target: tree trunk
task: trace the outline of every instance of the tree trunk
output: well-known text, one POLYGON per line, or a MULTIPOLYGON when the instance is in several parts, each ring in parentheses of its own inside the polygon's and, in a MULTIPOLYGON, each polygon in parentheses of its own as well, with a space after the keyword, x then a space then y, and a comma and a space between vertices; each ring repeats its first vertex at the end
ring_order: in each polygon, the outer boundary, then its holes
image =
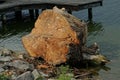
POLYGON ((31 33, 27 35, 22 38, 23 44, 25 48, 32 57, 39 57, 43 58, 46 62, 50 64, 55 65, 59 64, 64 63, 69 60, 70 61, 79 61, 81 60, 83 56, 82 52, 82 48, 85 44, 86 43, 87 31, 87 25, 83 22, 81 21, 77 18, 70 14, 66 12, 64 8, 60 9, 59 9, 56 7, 55 7, 51 10, 47 10, 43 11, 36 21, 35 26, 31 32, 31 33))

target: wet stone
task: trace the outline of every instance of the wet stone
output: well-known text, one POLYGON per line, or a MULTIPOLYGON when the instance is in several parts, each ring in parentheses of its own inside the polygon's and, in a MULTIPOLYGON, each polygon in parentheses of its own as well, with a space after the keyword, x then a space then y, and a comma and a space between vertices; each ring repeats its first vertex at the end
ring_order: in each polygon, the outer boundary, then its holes
POLYGON ((2 51, 0 49, 0 56, 2 56, 2 51))
POLYGON ((13 60, 13 58, 9 56, 3 57, 5 56, 0 56, 0 62, 5 62, 13 60))
POLYGON ((45 77, 49 77, 49 75, 44 73, 45 72, 40 71, 38 72, 42 75, 41 76, 45 77))
POLYGON ((0 64, 0 68, 3 68, 4 64, 0 64))
POLYGON ((12 51, 8 49, 1 49, 0 52, 1 55, 6 56, 10 56, 12 53, 12 51))
POLYGON ((47 79, 50 80, 57 80, 55 79, 47 79))
POLYGON ((18 76, 15 80, 34 80, 34 77, 30 71, 28 71, 18 76))
POLYGON ((0 68, 0 73, 4 71, 4 69, 2 68, 0 68))
POLYGON ((11 78, 13 80, 14 80, 18 77, 16 75, 12 75, 11 78))
POLYGON ((35 79, 35 80, 41 76, 38 70, 36 69, 34 69, 32 73, 35 79))
POLYGON ((12 66, 18 69, 23 70, 33 70, 34 68, 33 64, 28 64, 30 63, 20 60, 16 60, 14 61, 10 63, 9 62, 9 66, 12 66))

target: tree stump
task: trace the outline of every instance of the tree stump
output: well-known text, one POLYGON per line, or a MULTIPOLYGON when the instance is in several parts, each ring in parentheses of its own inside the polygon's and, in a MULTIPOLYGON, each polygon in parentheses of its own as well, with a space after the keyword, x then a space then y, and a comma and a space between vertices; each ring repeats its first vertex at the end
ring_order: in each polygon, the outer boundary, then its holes
POLYGON ((39 57, 43 58, 48 64, 56 65, 59 64, 64 63, 68 60, 79 61, 82 59, 82 54, 81 50, 84 45, 86 41, 87 33, 87 25, 83 22, 81 21, 77 18, 70 14, 66 12, 64 8, 60 9, 57 8, 57 7, 53 7, 55 8, 48 10, 44 10, 38 18, 36 22, 35 21, 35 26, 32 30, 31 33, 23 37, 22 40, 24 46, 27 51, 28 51, 29 55, 36 58, 39 57))

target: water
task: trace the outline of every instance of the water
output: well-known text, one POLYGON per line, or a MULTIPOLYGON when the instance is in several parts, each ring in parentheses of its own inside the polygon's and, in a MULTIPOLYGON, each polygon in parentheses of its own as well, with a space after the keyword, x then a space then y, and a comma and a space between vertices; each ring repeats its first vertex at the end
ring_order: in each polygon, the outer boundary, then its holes
MULTIPOLYGON (((111 61, 107 66, 111 68, 111 70, 107 71, 101 70, 99 73, 102 79, 105 80, 120 80, 120 64, 119 66, 120 58, 120 8, 119 4, 120 6, 120 1, 118 0, 104 0, 104 2, 103 7, 98 7, 93 9, 94 17, 93 21, 94 20, 97 24, 98 22, 100 27, 96 29, 96 31, 90 33, 89 37, 88 38, 88 43, 96 42, 100 45, 101 49, 101 52, 108 57, 111 61)), ((80 18, 82 18, 86 20, 87 20, 87 16, 85 15, 87 15, 86 10, 82 10, 84 11, 76 12, 75 11, 74 15, 80 18)))
MULTIPOLYGON (((101 69, 99 72, 99 74, 102 79, 103 80, 120 80, 120 64, 119 66, 120 58, 120 34, 119 36, 120 28, 120 0, 104 0, 103 5, 104 6, 100 7, 93 8, 93 23, 90 24, 89 27, 88 41, 87 44, 91 44, 95 42, 96 42, 100 45, 101 51, 102 54, 108 57, 111 61, 111 62, 106 65, 106 66, 110 68, 111 70, 106 71, 101 69)), ((30 22, 20 22, 16 24, 6 25, 13 29, 4 28, 6 29, 4 31, 0 33, 0 48, 8 48, 14 50, 24 50, 24 49, 21 42, 21 37, 24 35, 28 34, 31 30, 34 25, 34 21, 30 22)), ((83 11, 73 12, 73 16, 74 15, 79 18, 85 20, 87 20, 87 10, 81 10, 83 11)))

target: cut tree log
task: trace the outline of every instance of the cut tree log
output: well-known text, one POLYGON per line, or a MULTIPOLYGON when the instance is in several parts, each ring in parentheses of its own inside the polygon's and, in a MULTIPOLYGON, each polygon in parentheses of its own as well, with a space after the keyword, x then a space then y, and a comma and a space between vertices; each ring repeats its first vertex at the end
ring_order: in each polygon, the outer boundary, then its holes
POLYGON ((70 61, 77 61, 77 62, 82 60, 83 58, 83 54, 86 50, 87 52, 87 48, 84 48, 86 42, 87 32, 87 27, 86 23, 85 23, 81 21, 77 18, 70 14, 66 12, 64 8, 60 9, 59 9, 56 7, 55 7, 52 9, 43 11, 39 16, 36 22, 35 21, 35 26, 32 30, 31 33, 23 37, 22 40, 24 46, 27 51, 28 51, 29 55, 36 58, 36 57, 40 57, 44 59, 48 64, 56 65, 59 64, 64 63, 69 60, 70 61))

